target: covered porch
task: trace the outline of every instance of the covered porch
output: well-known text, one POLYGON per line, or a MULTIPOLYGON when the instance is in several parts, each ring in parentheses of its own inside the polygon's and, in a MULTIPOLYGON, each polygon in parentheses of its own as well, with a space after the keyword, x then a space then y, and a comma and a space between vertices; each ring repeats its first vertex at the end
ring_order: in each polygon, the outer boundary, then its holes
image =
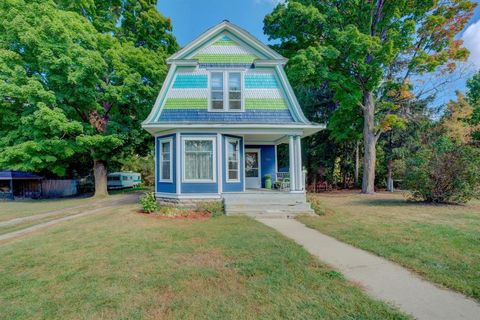
POLYGON ((305 172, 303 168, 302 161, 301 134, 244 134, 244 147, 245 184, 244 193, 261 193, 284 192, 301 193, 305 191, 305 172), (284 145, 289 149, 287 154, 278 152, 284 145))

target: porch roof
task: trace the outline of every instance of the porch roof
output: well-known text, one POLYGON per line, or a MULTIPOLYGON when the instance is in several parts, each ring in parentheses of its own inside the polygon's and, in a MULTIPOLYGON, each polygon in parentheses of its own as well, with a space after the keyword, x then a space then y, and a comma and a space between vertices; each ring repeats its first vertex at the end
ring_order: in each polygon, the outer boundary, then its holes
POLYGON ((0 170, 0 180, 40 180, 44 178, 35 174, 21 171, 5 170, 0 170))
POLYGON ((260 136, 271 136, 273 140, 271 141, 290 135, 298 135, 302 137, 307 137, 326 128, 325 124, 319 124, 315 123, 309 124, 240 124, 236 123, 226 124, 209 123, 211 124, 188 123, 184 123, 180 124, 144 124, 143 128, 153 135, 162 135, 177 132, 197 132, 202 133, 206 132, 211 133, 215 133, 260 136))

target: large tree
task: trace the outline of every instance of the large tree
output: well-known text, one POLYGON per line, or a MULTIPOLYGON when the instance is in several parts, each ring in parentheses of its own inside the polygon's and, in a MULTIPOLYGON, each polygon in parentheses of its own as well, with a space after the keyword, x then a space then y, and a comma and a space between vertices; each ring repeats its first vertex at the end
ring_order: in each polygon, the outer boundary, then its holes
POLYGON ((273 12, 265 17, 265 31, 272 40, 280 41, 276 48, 291 59, 287 66, 287 71, 293 82, 308 85, 322 85, 326 80, 331 89, 335 91, 335 100, 339 103, 341 108, 359 107, 363 114, 363 131, 364 155, 362 189, 363 193, 373 193, 375 180, 376 144, 381 134, 401 123, 399 108, 403 105, 395 103, 396 100, 410 99, 413 89, 412 78, 425 73, 434 71, 442 66, 446 72, 454 70, 456 60, 464 60, 469 53, 455 37, 462 30, 472 14, 475 4, 467 0, 446 0, 442 1, 422 0, 400 0, 396 1, 378 0, 363 1, 353 0, 338 1, 334 0, 315 1, 307 0, 290 0, 278 5, 273 12))
MULTIPOLYGON (((46 92, 47 107, 65 117, 64 122, 73 126, 66 134, 60 136, 61 141, 76 133, 75 146, 68 154, 70 158, 81 153, 87 153, 93 162, 96 195, 106 195, 106 170, 108 163, 133 153, 145 146, 146 135, 139 125, 147 114, 167 72, 165 57, 178 47, 173 37, 168 33, 171 28, 168 20, 152 9, 151 1, 96 1, 79 1, 67 6, 68 2, 40 0, 26 2, 19 0, 9 0, 0 4, 0 18, 2 22, 0 29, 0 45, 6 54, 16 58, 16 67, 32 83, 28 86, 36 85, 46 92), (151 33, 145 31, 154 27, 162 29, 151 33), (79 131, 77 123, 82 124, 79 131)), ((7 92, 1 91, 2 102, 17 118, 18 123, 23 122, 24 117, 35 116, 35 110, 23 101, 35 98, 31 87, 23 100, 13 97, 7 92)), ((17 142, 11 139, 3 147, 13 152, 18 149, 17 142)), ((0 159, 5 166, 16 165, 7 159, 20 159, 6 156, 0 159)), ((8 70, 9 62, 2 59, 0 71, 8 70)), ((53 168, 44 160, 38 167, 47 170, 53 168)), ((5 73, 3 78, 8 85, 15 86, 5 73)), ((60 152, 57 148, 52 155, 57 157, 60 152)), ((40 142, 48 137, 37 136, 40 142)), ((50 155, 47 150, 43 152, 46 156, 50 155)), ((63 173, 57 170, 56 174, 63 173)))

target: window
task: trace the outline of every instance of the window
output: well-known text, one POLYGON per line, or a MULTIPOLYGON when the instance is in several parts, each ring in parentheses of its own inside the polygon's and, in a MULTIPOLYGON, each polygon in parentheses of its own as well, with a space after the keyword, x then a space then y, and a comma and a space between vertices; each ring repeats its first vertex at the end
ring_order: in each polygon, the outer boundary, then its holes
POLYGON ((237 72, 232 72, 230 73, 229 74, 229 109, 232 110, 241 110, 241 73, 237 72))
POLYGON ((211 94, 210 111, 232 111, 237 112, 242 110, 242 73, 237 71, 235 72, 224 72, 216 71, 210 73, 210 90, 211 94))
POLYGON ((172 139, 167 139, 169 140, 162 140, 160 143, 160 181, 169 182, 173 181, 172 180, 172 175, 171 177, 172 171, 172 139))
POLYGON ((224 81, 222 72, 212 72, 211 75, 211 106, 212 110, 223 110, 224 108, 224 94, 223 87, 224 81))
POLYGON ((190 138, 184 138, 183 143, 184 157, 183 180, 189 182, 215 182, 216 177, 215 170, 215 138, 198 137, 198 138, 188 137, 190 138))
POLYGON ((239 173, 240 167, 240 140, 233 138, 227 138, 226 142, 227 146, 226 145, 227 167, 227 177, 226 182, 239 182, 240 172, 239 173))

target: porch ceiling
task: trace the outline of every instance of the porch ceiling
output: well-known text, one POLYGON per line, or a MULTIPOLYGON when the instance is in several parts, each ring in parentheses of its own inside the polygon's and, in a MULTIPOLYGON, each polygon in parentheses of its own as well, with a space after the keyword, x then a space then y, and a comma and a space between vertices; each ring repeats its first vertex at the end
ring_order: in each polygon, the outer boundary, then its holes
POLYGON ((282 134, 243 134, 244 138, 245 144, 273 144, 288 143, 288 136, 284 133, 282 134))

